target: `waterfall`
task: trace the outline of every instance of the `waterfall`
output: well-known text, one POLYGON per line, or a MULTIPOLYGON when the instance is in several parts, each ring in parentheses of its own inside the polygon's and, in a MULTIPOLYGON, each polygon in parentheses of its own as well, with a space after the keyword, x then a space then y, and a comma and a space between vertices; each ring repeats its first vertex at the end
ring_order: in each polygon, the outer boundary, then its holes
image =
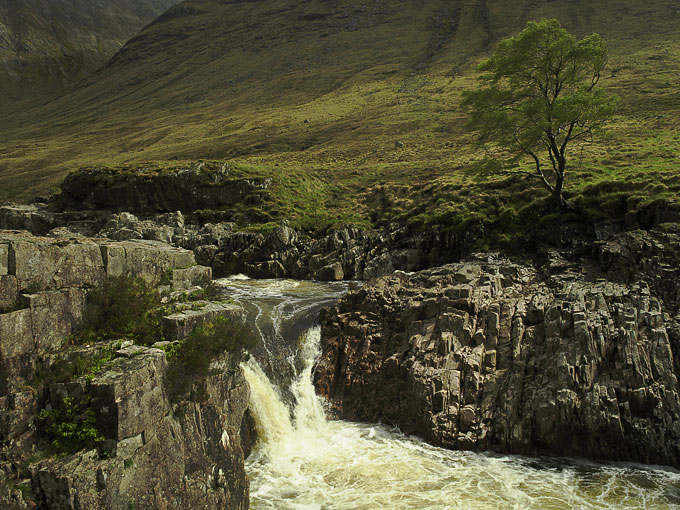
MULTIPOLYGON (((297 319, 293 309, 300 305, 305 315, 303 323, 308 325, 313 312, 345 291, 332 284, 313 282, 289 284, 284 281, 271 281, 272 291, 267 293, 268 281, 232 281, 227 285, 240 287, 227 294, 252 301, 262 300, 253 305, 259 319, 271 313, 276 336, 285 346, 269 343, 269 352, 285 352, 291 380, 286 382, 276 373, 266 374, 255 356, 242 366, 251 388, 251 410, 255 418, 259 441, 245 465, 251 482, 251 509, 256 510, 608 510, 668 510, 680 508, 680 475, 677 471, 634 465, 607 465, 567 459, 539 459, 444 450, 379 424, 363 424, 326 419, 322 403, 312 387, 312 371, 320 352, 320 327, 312 326, 299 338, 286 338, 279 328, 297 319)), ((275 365, 260 358, 270 368, 275 365)))
POLYGON ((326 420, 321 403, 312 386, 312 370, 319 353, 319 327, 309 330, 299 348, 303 368, 292 387, 296 402, 292 410, 283 403, 277 391, 252 358, 244 368, 252 390, 251 403, 262 441, 246 464, 251 478, 251 508, 278 510, 375 510, 379 509, 402 510, 426 509, 431 510, 570 509, 579 510, 600 509, 670 510, 680 503, 680 475, 669 471, 647 469, 640 466, 606 466, 585 462, 525 459, 518 457, 456 452, 436 448, 382 426, 326 420))

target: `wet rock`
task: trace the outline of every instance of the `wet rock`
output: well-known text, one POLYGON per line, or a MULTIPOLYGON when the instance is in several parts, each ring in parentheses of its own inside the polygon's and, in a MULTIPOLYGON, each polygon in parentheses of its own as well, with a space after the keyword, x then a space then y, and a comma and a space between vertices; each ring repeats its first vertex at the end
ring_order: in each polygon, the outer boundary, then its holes
POLYGON ((660 284, 657 292, 646 283, 621 283, 603 278, 593 281, 569 272, 543 280, 532 266, 487 258, 414 273, 395 273, 347 295, 322 316, 323 355, 316 371, 316 384, 341 416, 353 420, 384 421, 441 446, 534 455, 547 454, 680 465, 680 399, 674 302, 661 299, 670 289, 660 284))
POLYGON ((316 280, 325 281, 340 281, 344 279, 344 272, 341 264, 336 262, 336 263, 329 265, 323 267, 316 272, 314 276, 316 280))

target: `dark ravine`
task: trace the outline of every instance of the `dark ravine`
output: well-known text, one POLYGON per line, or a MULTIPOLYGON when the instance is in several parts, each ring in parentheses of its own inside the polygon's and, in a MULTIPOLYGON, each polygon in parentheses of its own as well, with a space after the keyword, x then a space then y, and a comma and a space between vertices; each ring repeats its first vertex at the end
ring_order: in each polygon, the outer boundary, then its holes
POLYGON ((591 258, 573 264, 556 257, 540 267, 487 255, 464 262, 410 274, 398 273, 381 278, 360 290, 350 293, 322 315, 324 354, 315 374, 318 390, 328 398, 340 417, 353 420, 386 422, 443 447, 533 455, 548 454, 680 466, 680 317, 678 310, 680 265, 677 258, 680 236, 674 225, 665 230, 626 233, 595 245, 591 258))

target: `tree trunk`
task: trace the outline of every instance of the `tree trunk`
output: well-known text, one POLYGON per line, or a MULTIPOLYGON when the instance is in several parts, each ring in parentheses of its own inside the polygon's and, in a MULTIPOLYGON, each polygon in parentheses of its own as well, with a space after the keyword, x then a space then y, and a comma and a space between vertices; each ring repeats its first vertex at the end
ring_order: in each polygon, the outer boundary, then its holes
POLYGON ((576 208, 563 197, 564 175, 565 164, 564 160, 560 160, 559 165, 560 169, 555 185, 553 189, 553 200, 556 206, 563 211, 574 211, 576 208))

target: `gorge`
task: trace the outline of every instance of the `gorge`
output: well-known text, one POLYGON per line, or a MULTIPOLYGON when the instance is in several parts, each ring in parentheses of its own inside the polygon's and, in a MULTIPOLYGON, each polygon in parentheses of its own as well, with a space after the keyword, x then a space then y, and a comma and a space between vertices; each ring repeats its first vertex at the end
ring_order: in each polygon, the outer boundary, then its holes
POLYGON ((0 216, 0 508, 11 510, 412 510, 675 510, 680 508, 680 98, 680 12, 678 0, 513 0, 374 0, 363 2, 300 0, 0 0, 0 216), (540 94, 516 84, 535 57, 540 94), (489 61, 521 71, 490 82, 489 61), (502 54, 514 41, 527 51, 520 57, 502 54), (534 33, 544 44, 521 43, 534 33), (512 111, 526 112, 520 126, 512 111), (511 88, 482 87, 508 81, 511 88), (563 68, 565 54, 577 62, 563 68))
MULTIPOLYGON (((249 233, 228 222, 207 223, 190 214, 74 208, 78 200, 60 205, 0 206, 0 224, 2 231, 4 314, 0 316, 2 331, 4 471, 20 485, 30 483, 33 500, 49 508, 123 508, 131 502, 156 508, 166 504, 236 508, 373 508, 381 505, 403 508, 671 508, 680 502, 680 436, 678 287, 680 234, 674 223, 660 222, 649 230, 599 229, 598 239, 576 238, 515 262, 492 253, 472 254, 453 264, 464 246, 451 237, 393 228, 379 232, 348 228, 310 240, 284 222, 268 233, 249 233), (234 276, 215 280, 210 300, 179 304, 162 319, 165 341, 188 339, 194 329, 221 315, 244 318, 260 340, 245 363, 234 353, 215 363, 206 379, 178 401, 169 399, 166 352, 156 347, 121 347, 93 378, 40 386, 30 371, 55 369, 62 340, 81 325, 89 288, 119 274, 138 275, 186 300, 215 276, 241 271, 266 280, 234 276), (100 458, 91 450, 56 460, 30 460, 28 451, 42 451, 34 415, 45 403, 45 389, 48 400, 92 392, 91 408, 110 445, 112 459, 100 458), (564 457, 663 465, 670 468, 651 468, 636 464, 598 464, 564 457), (118 426, 111 429, 110 402, 115 402, 118 426), (172 483, 178 466, 185 466, 181 486, 172 483)), ((209 190, 231 185, 224 181, 208 184, 205 195, 247 201, 209 190)), ((22 509, 21 499, 9 486, 5 500, 22 509)), ((69 347, 71 360, 84 351, 69 347)), ((156 189, 167 187, 168 177, 161 178, 156 189)))

